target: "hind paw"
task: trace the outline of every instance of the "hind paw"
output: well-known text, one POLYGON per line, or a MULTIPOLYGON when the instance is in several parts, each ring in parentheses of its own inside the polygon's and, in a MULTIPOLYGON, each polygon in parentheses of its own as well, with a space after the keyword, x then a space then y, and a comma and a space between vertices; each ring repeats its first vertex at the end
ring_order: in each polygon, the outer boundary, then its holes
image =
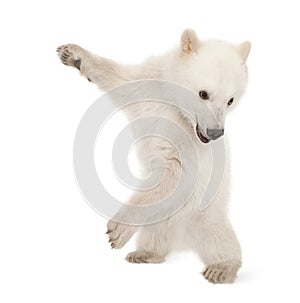
POLYGON ((241 265, 241 261, 229 261, 227 262, 223 262, 207 266, 205 270, 204 270, 202 274, 209 282, 216 283, 233 283, 236 278, 237 272, 241 265))
POLYGON ((157 253, 142 251, 135 251, 130 253, 126 256, 126 260, 131 263, 161 263, 165 261, 164 258, 156 254, 157 253))

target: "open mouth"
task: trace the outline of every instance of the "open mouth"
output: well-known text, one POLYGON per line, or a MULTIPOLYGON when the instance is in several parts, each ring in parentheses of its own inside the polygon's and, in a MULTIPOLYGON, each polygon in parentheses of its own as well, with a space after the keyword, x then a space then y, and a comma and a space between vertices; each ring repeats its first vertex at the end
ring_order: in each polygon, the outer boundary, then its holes
POLYGON ((205 143, 205 144, 210 142, 210 138, 209 140, 202 132, 198 124, 197 123, 196 130, 197 136, 198 136, 201 141, 201 142, 205 143))

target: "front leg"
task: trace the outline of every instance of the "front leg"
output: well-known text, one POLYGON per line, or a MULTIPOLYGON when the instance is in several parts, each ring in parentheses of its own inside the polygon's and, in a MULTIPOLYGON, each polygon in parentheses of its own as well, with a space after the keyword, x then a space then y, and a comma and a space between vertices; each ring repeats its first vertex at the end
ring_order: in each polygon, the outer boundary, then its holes
MULTIPOLYGON (((108 235, 110 244, 112 248, 119 249, 123 247, 139 229, 139 226, 134 224, 135 220, 134 219, 134 215, 129 205, 125 204, 117 213, 112 219, 108 221, 107 226, 107 230, 106 234, 108 235), (126 224, 122 222, 128 223, 126 224)), ((133 202, 138 203, 138 201, 132 198, 130 201, 131 205, 133 202)))
POLYGON ((99 88, 104 90, 108 90, 125 83, 131 80, 129 76, 130 72, 125 66, 118 64, 113 61, 93 54, 77 45, 73 44, 66 44, 68 45, 63 45, 57 48, 57 52, 60 59, 62 63, 68 66, 74 67, 79 70, 81 74, 87 78, 90 81, 96 84, 99 88))
POLYGON ((136 232, 138 230, 138 226, 124 224, 111 220, 110 219, 107 225, 107 232, 111 246, 111 247, 115 249, 119 249, 123 247, 130 239, 136 232))
MULTIPOLYGON (((152 222, 146 221, 154 215, 143 211, 143 204, 145 206, 160 202, 166 197, 173 192, 177 185, 178 179, 180 176, 180 163, 176 160, 172 159, 165 162, 168 168, 166 169, 160 184, 149 191, 141 192, 135 192, 128 201, 128 204, 123 206, 118 212, 113 219, 108 222, 108 231, 107 231, 112 248, 121 248, 128 242, 135 232, 136 232, 141 228, 138 243, 137 251, 128 255, 127 260, 131 262, 162 262, 164 258, 169 251, 169 245, 167 238, 169 239, 169 234, 167 220, 154 224, 149 224, 152 222), (141 206, 137 208, 133 208, 130 206, 141 206), (118 222, 128 222, 128 224, 120 223, 118 222), (142 222, 137 225, 136 222, 142 222), (147 224, 146 226, 142 224, 147 224)), ((156 211, 160 211, 159 206, 156 211)))

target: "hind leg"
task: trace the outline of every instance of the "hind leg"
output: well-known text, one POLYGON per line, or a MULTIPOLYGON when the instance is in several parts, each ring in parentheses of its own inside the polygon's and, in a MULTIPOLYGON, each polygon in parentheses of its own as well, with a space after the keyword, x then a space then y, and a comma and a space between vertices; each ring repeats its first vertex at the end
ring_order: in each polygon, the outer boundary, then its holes
POLYGON ((169 253, 170 249, 170 231, 168 228, 167 222, 164 221, 157 224, 142 227, 139 232, 136 251, 129 253, 126 258, 127 261, 133 263, 161 263, 165 261, 165 256, 169 253))
POLYGON ((192 245, 206 266, 206 267, 202 273, 204 277, 210 282, 215 283, 233 283, 236 277, 238 271, 241 266, 241 252, 239 243, 237 238, 227 217, 221 218, 219 216, 218 220, 210 221, 212 220, 204 220, 196 222, 193 222, 194 230, 193 238, 191 236, 192 245))

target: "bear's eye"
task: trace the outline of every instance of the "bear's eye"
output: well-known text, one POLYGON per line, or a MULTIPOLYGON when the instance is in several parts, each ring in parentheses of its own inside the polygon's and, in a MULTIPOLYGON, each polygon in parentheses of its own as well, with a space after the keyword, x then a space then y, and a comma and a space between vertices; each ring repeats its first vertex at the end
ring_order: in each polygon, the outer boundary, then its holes
POLYGON ((207 92, 205 91, 201 91, 200 90, 199 95, 203 100, 208 100, 209 98, 209 96, 207 92))
POLYGON ((228 102, 227 104, 229 108, 230 105, 231 106, 234 100, 234 98, 231 98, 228 102))

